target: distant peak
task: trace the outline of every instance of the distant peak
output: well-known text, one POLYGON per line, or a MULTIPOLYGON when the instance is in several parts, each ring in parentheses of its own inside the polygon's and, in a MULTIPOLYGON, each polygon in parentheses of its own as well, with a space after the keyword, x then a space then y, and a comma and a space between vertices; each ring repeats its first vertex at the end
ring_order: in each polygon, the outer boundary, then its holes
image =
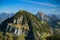
POLYGON ((45 13, 41 12, 38 12, 38 14, 43 15, 45 13))

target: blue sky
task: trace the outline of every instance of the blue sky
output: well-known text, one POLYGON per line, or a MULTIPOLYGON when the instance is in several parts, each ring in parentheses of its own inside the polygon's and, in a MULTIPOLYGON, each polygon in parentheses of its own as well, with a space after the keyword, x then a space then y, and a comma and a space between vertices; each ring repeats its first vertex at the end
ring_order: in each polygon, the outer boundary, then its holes
POLYGON ((25 10, 34 14, 35 14, 40 11, 46 14, 60 14, 60 0, 0 0, 0 14, 1 12, 14 13, 20 10, 25 10))

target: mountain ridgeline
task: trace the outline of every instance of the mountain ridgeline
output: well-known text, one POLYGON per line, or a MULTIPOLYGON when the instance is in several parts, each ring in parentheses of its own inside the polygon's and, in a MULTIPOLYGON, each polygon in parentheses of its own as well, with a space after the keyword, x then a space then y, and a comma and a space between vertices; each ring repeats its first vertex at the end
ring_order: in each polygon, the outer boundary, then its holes
POLYGON ((9 13, 3 12, 4 13, 0 13, 0 24, 5 20, 8 18, 12 17, 14 14, 13 13, 9 13))
MULTIPOLYGON (((0 39, 3 40, 50 40, 54 39, 55 40, 54 38, 55 38, 54 32, 52 27, 45 21, 43 21, 34 15, 26 11, 22 10, 19 11, 13 16, 9 18, 2 22, 2 24, 0 26, 0 36, 1 34, 0 39)), ((60 39, 58 38, 60 37, 56 38, 56 39, 60 39)))

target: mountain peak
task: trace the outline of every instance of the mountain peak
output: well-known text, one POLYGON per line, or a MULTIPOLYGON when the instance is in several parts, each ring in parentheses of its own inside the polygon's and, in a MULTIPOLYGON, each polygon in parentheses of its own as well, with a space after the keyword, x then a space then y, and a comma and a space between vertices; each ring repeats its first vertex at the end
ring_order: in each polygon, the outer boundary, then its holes
MULTIPOLYGON (((45 23, 41 24, 41 20, 40 20, 35 16, 29 12, 22 10, 18 11, 13 17, 6 19, 3 23, 2 21, 1 27, 1 31, 6 32, 10 34, 15 35, 14 36, 16 39, 20 40, 22 38, 22 39, 27 40, 38 40, 42 39, 43 38, 42 36, 46 33, 47 35, 47 32, 50 36, 52 34, 50 25, 48 25, 48 24, 44 22, 45 23), (19 34, 17 36, 19 37, 16 38, 15 34, 16 35, 17 34, 19 34), (23 38, 21 37, 23 36, 23 38), (7 30, 6 31, 6 29, 7 29, 7 30), (16 30, 17 30, 17 31, 16 32, 16 30), (43 33, 43 34, 42 35, 42 33, 43 33), (26 35, 26 36, 25 37, 25 35, 26 35), (38 36, 38 37, 37 38, 37 36, 38 36), (22 34, 23 34, 23 35, 22 35, 22 34), (41 37, 42 37, 42 38, 41 38, 41 37)), ((45 37, 44 36, 44 38, 45 38, 45 37)))
POLYGON ((38 12, 39 15, 43 15, 45 13, 42 12, 38 12))
POLYGON ((21 12, 25 12, 25 10, 18 10, 21 12))
POLYGON ((23 14, 24 12, 24 14, 28 11, 23 10, 19 10, 17 13, 23 14))
POLYGON ((15 20, 16 18, 20 18, 22 16, 27 16, 25 15, 29 13, 28 12, 24 10, 19 10, 14 16, 15 20))

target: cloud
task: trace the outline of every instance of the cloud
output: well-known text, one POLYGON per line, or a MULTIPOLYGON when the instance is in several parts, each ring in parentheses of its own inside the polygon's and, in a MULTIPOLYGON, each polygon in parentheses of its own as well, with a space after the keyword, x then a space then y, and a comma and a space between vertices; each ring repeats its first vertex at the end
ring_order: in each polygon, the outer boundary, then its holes
MULTIPOLYGON (((47 6, 55 7, 59 5, 56 5, 49 3, 38 2, 27 0, 24 1, 27 2, 37 4, 47 6)), ((23 1, 25 0, 21 0, 23 1)))

